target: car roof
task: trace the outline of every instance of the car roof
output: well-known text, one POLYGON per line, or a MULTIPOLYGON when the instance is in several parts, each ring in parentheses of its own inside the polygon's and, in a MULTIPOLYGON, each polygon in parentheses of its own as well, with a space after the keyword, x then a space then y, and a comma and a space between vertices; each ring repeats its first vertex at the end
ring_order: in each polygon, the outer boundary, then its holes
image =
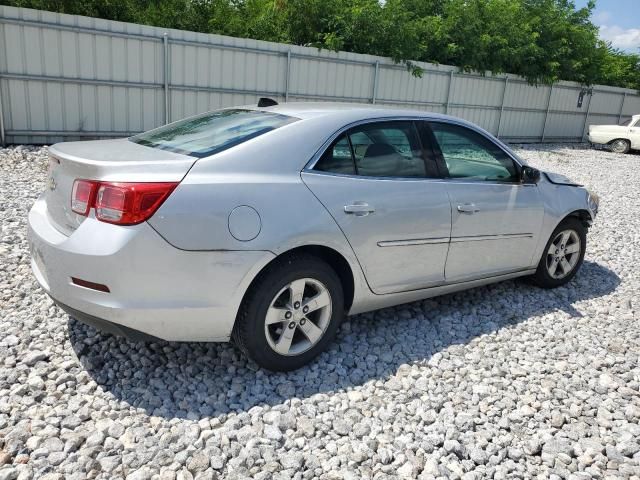
MULTIPOLYGON (((295 117, 302 119, 308 119, 326 116, 342 117, 347 116, 353 121, 362 120, 373 118, 396 117, 412 117, 430 119, 441 119, 454 120, 454 117, 433 112, 423 111, 412 109, 400 109, 392 107, 368 104, 329 102, 289 102, 266 107, 258 107, 255 105, 249 105, 242 107, 261 111, 267 111, 295 117)), ((455 118, 456 122, 461 119, 455 118)))
POLYGON ((368 104, 327 102, 289 102, 259 108, 256 104, 232 106, 226 108, 287 115, 300 120, 289 123, 232 148, 213 155, 219 163, 222 158, 231 157, 237 154, 256 161, 246 161, 242 163, 244 169, 248 172, 264 171, 268 168, 271 173, 276 165, 280 172, 289 172, 293 168, 298 168, 297 161, 304 156, 306 163, 330 144, 343 131, 362 122, 373 122, 389 120, 416 120, 439 121, 467 127, 497 144, 520 165, 527 165, 508 145, 480 127, 461 118, 428 111, 368 104), (278 160, 271 163, 263 161, 265 154, 276 146, 278 160), (282 155, 287 150, 290 155, 282 155))
POLYGON ((314 120, 324 122, 328 120, 333 124, 340 126, 345 126, 362 121, 404 118, 415 119, 422 119, 432 121, 442 121, 468 127, 496 142, 514 158, 519 164, 526 164, 508 145, 477 125, 458 117, 432 112, 413 109, 400 109, 396 107, 356 103, 322 102, 289 102, 260 108, 256 104, 230 108, 237 108, 261 111, 267 111, 299 118, 302 121, 294 123, 314 125, 314 120))

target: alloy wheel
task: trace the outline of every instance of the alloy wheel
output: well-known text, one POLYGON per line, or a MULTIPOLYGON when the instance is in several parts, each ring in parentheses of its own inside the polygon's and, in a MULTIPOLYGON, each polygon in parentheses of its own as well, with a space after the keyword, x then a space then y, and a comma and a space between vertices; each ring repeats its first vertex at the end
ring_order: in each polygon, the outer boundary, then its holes
POLYGON ((578 263, 581 252, 581 241, 579 235, 573 230, 569 229, 558 233, 551 243, 547 253, 547 258, 546 262, 547 270, 550 276, 555 279, 562 279, 571 273, 578 263))
POLYGON ((332 300, 329 291, 325 285, 317 280, 310 278, 296 279, 284 287, 276 294, 267 311, 265 318, 265 333, 268 344, 277 353, 284 356, 298 355, 307 351, 319 342, 330 323, 332 312, 332 300))

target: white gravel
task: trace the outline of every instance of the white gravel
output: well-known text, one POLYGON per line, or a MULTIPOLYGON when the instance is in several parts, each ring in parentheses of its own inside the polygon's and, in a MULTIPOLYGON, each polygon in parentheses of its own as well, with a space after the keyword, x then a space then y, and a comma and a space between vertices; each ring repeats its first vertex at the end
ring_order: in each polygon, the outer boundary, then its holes
POLYGON ((517 149, 533 165, 565 174, 586 184, 601 196, 601 212, 590 234, 585 265, 569 286, 548 292, 521 282, 509 282, 354 317, 343 326, 335 344, 311 366, 289 374, 269 374, 246 362, 232 346, 211 344, 136 344, 104 334, 71 320, 48 299, 31 275, 25 225, 28 209, 44 186, 46 150, 23 147, 0 150, 0 215, 2 226, 0 257, 0 479, 155 479, 274 478, 278 479, 441 478, 568 478, 640 478, 640 374, 639 361, 640 277, 640 155, 618 155, 571 146, 545 145, 517 149))

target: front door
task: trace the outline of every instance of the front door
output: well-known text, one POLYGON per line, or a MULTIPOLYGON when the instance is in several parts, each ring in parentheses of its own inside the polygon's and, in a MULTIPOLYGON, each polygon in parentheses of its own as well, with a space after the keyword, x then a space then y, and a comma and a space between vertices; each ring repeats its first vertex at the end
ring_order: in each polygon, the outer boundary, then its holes
POLYGON ((369 123, 355 127, 338 137, 311 170, 305 170, 301 178, 331 214, 348 239, 362 267, 370 287, 375 293, 382 294, 423 288, 443 283, 451 224, 451 210, 445 183, 433 179, 436 175, 435 159, 423 151, 416 124, 411 121, 389 121, 369 123))
POLYGON ((485 136, 466 127, 447 123, 431 122, 430 125, 441 161, 452 209, 451 243, 446 264, 445 275, 447 283, 451 283, 502 274, 528 268, 533 261, 532 254, 537 244, 545 210, 536 185, 520 183, 519 167, 503 149, 485 136))

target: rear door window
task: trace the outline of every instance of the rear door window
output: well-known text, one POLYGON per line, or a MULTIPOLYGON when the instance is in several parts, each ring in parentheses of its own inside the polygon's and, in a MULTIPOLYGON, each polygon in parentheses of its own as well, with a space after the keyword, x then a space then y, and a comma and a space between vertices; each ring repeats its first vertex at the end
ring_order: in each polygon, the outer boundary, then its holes
POLYGON ((316 163, 315 170, 341 174, 354 175, 355 173, 355 166, 348 137, 344 134, 338 138, 330 148, 328 148, 318 162, 316 163))
POLYGON ((427 174, 426 162, 417 128, 413 121, 390 121, 384 122, 369 123, 354 128, 341 135, 323 155, 313 169, 327 172, 374 177, 401 177, 406 178, 416 177, 421 178, 431 176, 427 174))
POLYGON ((390 122, 367 124, 350 131, 349 136, 353 146, 357 171, 359 175, 368 176, 397 177, 426 177, 426 168, 418 133, 414 123, 407 121, 390 122))
POLYGON ((225 150, 280 127, 298 120, 297 118, 267 111, 236 109, 226 109, 207 113, 185 119, 132 137, 128 140, 142 145, 196 157, 205 157, 225 150))

